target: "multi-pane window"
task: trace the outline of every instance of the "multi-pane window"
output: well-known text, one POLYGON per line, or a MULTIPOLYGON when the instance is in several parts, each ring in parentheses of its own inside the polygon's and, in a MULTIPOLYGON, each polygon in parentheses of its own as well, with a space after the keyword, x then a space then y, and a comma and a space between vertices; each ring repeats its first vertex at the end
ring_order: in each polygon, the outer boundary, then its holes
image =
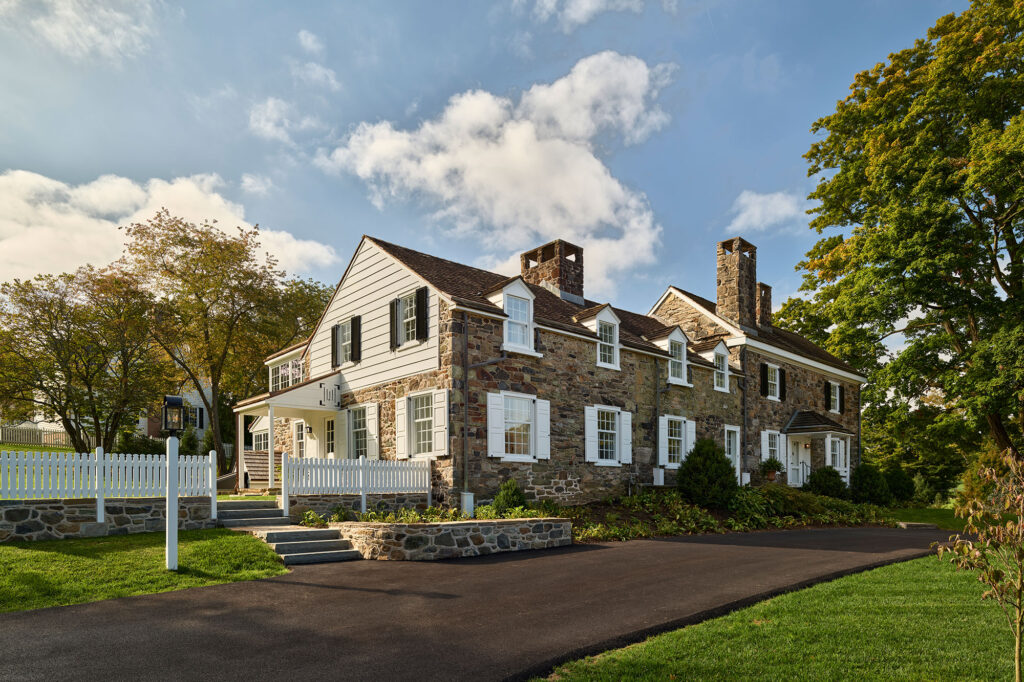
POLYGON ((416 340, 416 297, 415 292, 402 298, 400 303, 402 324, 401 325, 401 337, 400 341, 403 343, 416 340))
POLYGON ((779 391, 779 368, 776 366, 768 364, 767 367, 767 395, 772 398, 778 398, 780 394, 779 391))
POLYGON ((327 419, 325 422, 325 445, 327 453, 335 453, 335 423, 334 419, 327 419))
POLYGON ((616 326, 610 322, 598 321, 599 348, 599 363, 609 365, 616 365, 616 326))
POLYGON ((196 407, 186 406, 184 413, 184 420, 186 425, 189 425, 196 429, 200 428, 200 415, 201 407, 196 407))
POLYGON ((339 359, 341 363, 352 361, 352 323, 349 321, 340 325, 338 330, 340 351, 339 355, 339 359))
POLYGON ((598 448, 598 456, 599 460, 610 461, 617 461, 618 419, 617 411, 611 410, 597 409, 597 416, 598 448))
POLYGON ((268 450, 269 444, 269 432, 257 432, 253 434, 253 449, 256 451, 264 451, 268 450))
POLYGON ((739 449, 739 433, 738 429, 731 428, 727 427, 725 431, 725 453, 731 462, 736 463, 739 449))
POLYGON ((685 383, 685 346, 683 342, 674 340, 670 342, 670 349, 671 358, 669 361, 669 369, 671 378, 685 383))
POLYGON ((533 412, 533 401, 529 399, 510 396, 505 396, 503 400, 504 404, 505 454, 531 456, 533 412))
POLYGON ((410 407, 412 418, 412 436, 413 454, 427 454, 432 451, 433 411, 431 394, 414 395, 410 400, 410 407))
MULTIPOLYGON (((359 407, 351 410, 350 414, 351 422, 352 456, 357 459, 367 455, 367 416, 365 407, 359 407)), ((428 425, 428 433, 430 428, 428 425)))
POLYGON ((295 424, 295 455, 301 458, 305 457, 305 425, 302 421, 295 424))
POLYGON ((301 359, 295 359, 270 367, 270 385, 271 391, 276 391, 285 389, 302 381, 304 377, 304 367, 301 359))
POLYGON ((668 443, 667 460, 669 464, 678 464, 682 462, 684 449, 684 420, 676 418, 669 418, 667 421, 667 437, 668 443))
POLYGON ((840 413, 840 385, 837 383, 829 382, 830 392, 829 396, 830 398, 830 410, 836 413, 840 413))
POLYGON ((780 452, 779 451, 779 443, 780 435, 776 432, 769 432, 767 440, 768 446, 768 457, 779 459, 780 452))
POLYGON ((837 469, 845 469, 846 467, 844 441, 832 437, 831 444, 832 466, 837 469))
POLYGON ((728 390, 728 371, 727 358, 726 353, 716 352, 714 356, 714 363, 715 367, 714 378, 714 387, 718 390, 728 390))
POLYGON ((530 317, 530 302, 524 298, 505 295, 505 312, 508 316, 506 323, 506 344, 526 349, 531 346, 529 335, 530 317))
POLYGON ((273 392, 280 390, 280 366, 272 366, 270 369, 270 390, 273 392))

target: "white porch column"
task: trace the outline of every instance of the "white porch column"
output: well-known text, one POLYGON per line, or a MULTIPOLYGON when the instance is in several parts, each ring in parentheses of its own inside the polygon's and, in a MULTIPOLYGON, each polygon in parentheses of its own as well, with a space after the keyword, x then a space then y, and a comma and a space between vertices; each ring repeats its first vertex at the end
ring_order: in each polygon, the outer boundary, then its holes
POLYGON ((240 491, 244 487, 245 475, 244 444, 245 437, 244 426, 244 413, 238 413, 236 417, 237 424, 236 427, 236 452, 235 450, 237 479, 236 486, 240 491))
POLYGON ((276 431, 274 419, 274 411, 272 405, 268 405, 268 421, 269 425, 268 440, 268 488, 273 488, 276 445, 275 446, 276 436, 276 431))

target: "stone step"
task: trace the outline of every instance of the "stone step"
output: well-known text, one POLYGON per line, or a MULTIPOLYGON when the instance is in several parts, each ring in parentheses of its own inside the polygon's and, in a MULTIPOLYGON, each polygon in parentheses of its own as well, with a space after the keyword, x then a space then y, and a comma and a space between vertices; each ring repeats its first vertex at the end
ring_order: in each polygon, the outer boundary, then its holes
POLYGON ((253 519, 219 519, 220 526, 226 528, 266 527, 273 526, 287 526, 291 525, 290 519, 282 516, 277 517, 253 519))
POLYGON ((218 510, 261 509, 280 509, 276 506, 276 502, 272 500, 218 500, 218 510))
POLYGON ((286 530, 273 530, 261 531, 257 530, 253 534, 270 544, 300 541, 327 540, 335 540, 340 538, 340 532, 335 529, 311 529, 296 526, 286 530))
POLYGON ((280 555, 285 565, 309 564, 348 561, 362 559, 361 553, 353 549, 347 550, 340 550, 287 554, 280 555))
POLYGON ((283 516, 283 511, 276 507, 237 509, 222 509, 218 506, 218 516, 223 519, 254 519, 275 518, 283 516))
POLYGON ((270 546, 274 551, 280 555, 339 550, 347 550, 352 548, 351 544, 348 540, 340 539, 327 539, 325 540, 311 540, 284 542, 271 543, 270 546))

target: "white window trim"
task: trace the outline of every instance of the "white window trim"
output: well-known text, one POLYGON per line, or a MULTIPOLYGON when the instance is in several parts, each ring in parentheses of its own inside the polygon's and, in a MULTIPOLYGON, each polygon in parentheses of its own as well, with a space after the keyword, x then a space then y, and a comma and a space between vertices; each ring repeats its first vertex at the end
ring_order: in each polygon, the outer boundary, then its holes
POLYGON ((264 436, 266 438, 267 442, 262 449, 265 450, 269 448, 269 430, 263 431, 257 431, 252 433, 252 443, 254 451, 258 451, 262 448, 257 447, 257 438, 261 438, 261 441, 264 436))
POLYGON ((323 456, 333 458, 336 454, 338 438, 338 420, 334 417, 324 417, 324 451, 323 456), (327 427, 330 423, 330 428, 327 427))
POLYGON ((736 470, 737 482, 742 484, 742 460, 743 458, 741 444, 741 431, 739 426, 726 424, 724 427, 724 435, 723 446, 726 451, 726 455, 728 458, 728 441, 730 433, 736 433, 736 470))
POLYGON ((841 414, 840 408, 840 383, 829 380, 830 390, 830 403, 829 412, 835 414, 841 414))
POLYGON ((780 431, 766 429, 761 431, 765 436, 765 443, 766 447, 763 448, 761 455, 761 460, 765 461, 773 456, 781 462, 785 465, 783 449, 783 439, 780 431), (776 451, 774 455, 770 453, 770 444, 772 435, 776 436, 777 440, 776 451))
POLYGON ((503 326, 503 341, 500 349, 511 352, 537 357, 543 357, 540 353, 536 352, 534 346, 534 303, 531 297, 524 296, 517 292, 503 292, 502 308, 505 309, 508 297, 524 300, 527 306, 526 337, 527 345, 513 344, 508 341, 511 319, 506 319, 503 326))
POLYGON ((351 316, 343 322, 338 323, 338 346, 337 353, 339 365, 333 369, 352 367, 356 365, 356 362, 350 359, 345 361, 343 358, 343 351, 344 345, 341 338, 342 328, 348 327, 349 331, 349 346, 351 347, 354 341, 351 330, 352 317, 351 316))
POLYGON ((673 342, 680 343, 683 349, 682 364, 682 378, 677 378, 672 376, 671 367, 671 363, 676 360, 669 358, 668 383, 671 384, 686 387, 692 387, 692 384, 687 381, 688 371, 688 357, 687 344, 685 340, 672 339, 670 338, 667 349, 671 353, 671 345, 673 342))
POLYGON ((771 363, 765 363, 768 368, 769 375, 772 369, 774 369, 776 373, 775 386, 775 394, 773 395, 770 391, 771 382, 769 378, 768 385, 768 393, 765 397, 769 400, 777 402, 781 402, 781 369, 778 365, 771 363))
MULTIPOLYGON (((672 470, 678 469, 687 456, 687 447, 686 418, 675 415, 666 415, 666 430, 668 427, 668 422, 672 421, 676 421, 680 422, 681 434, 681 445, 680 462, 674 463, 668 461, 669 454, 666 449, 665 462, 664 468, 672 470)), ((668 438, 666 433, 666 440, 668 438)))
MULTIPOLYGON (((597 459, 589 463, 597 466, 612 467, 622 467, 621 459, 622 455, 620 444, 622 419, 621 418, 622 409, 618 407, 605 405, 595 404, 593 407, 598 411, 612 411, 616 413, 615 421, 616 427, 615 445, 616 447, 616 458, 613 460, 604 460, 600 459, 600 436, 598 435, 598 446, 597 459)), ((600 434, 600 429, 597 433, 600 434)))
POLYGON ((620 370, 620 354, 619 331, 619 323, 608 320, 599 320, 597 322, 597 329, 599 337, 597 345, 597 357, 596 366, 616 370, 620 370), (610 325, 613 331, 613 342, 608 344, 600 340, 600 326, 602 323, 610 325), (611 345, 614 359, 613 363, 606 363, 601 361, 601 345, 611 345))
POLYGON ((414 416, 414 412, 412 403, 413 399, 422 396, 427 396, 431 398, 431 434, 434 428, 432 407, 433 393, 432 389, 409 394, 406 397, 406 417, 407 421, 406 434, 406 446, 409 459, 417 459, 428 458, 436 456, 432 451, 421 453, 415 453, 414 428, 415 421, 414 416))
POLYGON ((724 357, 724 363, 725 367, 724 372, 719 370, 714 359, 715 367, 713 377, 713 387, 716 391, 728 393, 730 392, 729 386, 731 373, 729 367, 729 354, 715 349, 713 357, 716 358, 720 356, 724 357), (717 380, 717 376, 724 374, 724 387, 719 387, 717 380))
MULTIPOLYGON (((499 461, 520 462, 534 463, 538 461, 537 454, 537 422, 536 405, 537 395, 532 395, 507 391, 498 391, 502 398, 510 397, 530 400, 531 406, 531 414, 530 418, 531 430, 530 455, 512 455, 505 453, 499 458, 499 461)), ((504 430, 504 418, 502 427, 504 430)))
POLYGON ((347 452, 350 458, 358 459, 355 448, 354 410, 364 409, 366 424, 364 428, 366 432, 366 441, 367 457, 369 460, 371 431, 369 421, 370 417, 367 408, 371 403, 363 403, 359 404, 351 405, 346 409, 345 439, 346 437, 347 452))
POLYGON ((299 420, 293 421, 293 456, 300 457, 299 452, 297 432, 301 430, 302 436, 301 441, 303 445, 302 449, 303 451, 301 455, 304 459, 309 451, 310 443, 305 430, 306 425, 305 420, 299 420))

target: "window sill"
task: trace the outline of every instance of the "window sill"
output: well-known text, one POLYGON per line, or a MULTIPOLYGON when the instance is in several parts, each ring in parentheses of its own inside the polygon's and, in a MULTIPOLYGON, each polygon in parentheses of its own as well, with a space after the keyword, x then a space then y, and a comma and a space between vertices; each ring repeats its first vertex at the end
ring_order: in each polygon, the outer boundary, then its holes
POLYGON ((524 347, 502 344, 501 350, 511 353, 525 355, 537 358, 543 358, 542 354, 537 352, 532 349, 524 347))
POLYGON ((412 460, 431 460, 436 459, 442 457, 448 456, 447 453, 423 453, 419 454, 408 455, 407 459, 412 460))
POLYGON ((409 350, 413 348, 417 348, 423 345, 428 340, 425 339, 421 340, 417 340, 407 341, 403 343, 394 350, 396 352, 401 352, 409 350))
POLYGON ((595 366, 599 367, 609 369, 617 371, 620 371, 620 366, 617 364, 609 364, 598 361, 595 366))
POLYGON ((769 395, 764 397, 768 400, 776 402, 781 402, 781 400, 778 396, 769 395))
POLYGON ((681 379, 669 377, 668 384, 676 386, 685 387, 691 387, 694 385, 681 379))
POLYGON ((680 463, 667 463, 659 466, 667 470, 678 470, 680 467, 680 463))
POLYGON ((829 413, 838 415, 842 414, 842 412, 838 410, 834 410, 830 409, 829 412, 829 413))
POLYGON ((532 456, 516 455, 504 455, 502 456, 496 457, 497 460, 503 462, 526 463, 537 463, 537 458, 532 456))
POLYGON ((621 467, 621 462, 617 461, 603 460, 599 460, 591 463, 597 466, 612 467, 621 467))
POLYGON ((717 386, 713 388, 716 391, 726 393, 730 393, 730 390, 727 388, 717 387, 717 386))

